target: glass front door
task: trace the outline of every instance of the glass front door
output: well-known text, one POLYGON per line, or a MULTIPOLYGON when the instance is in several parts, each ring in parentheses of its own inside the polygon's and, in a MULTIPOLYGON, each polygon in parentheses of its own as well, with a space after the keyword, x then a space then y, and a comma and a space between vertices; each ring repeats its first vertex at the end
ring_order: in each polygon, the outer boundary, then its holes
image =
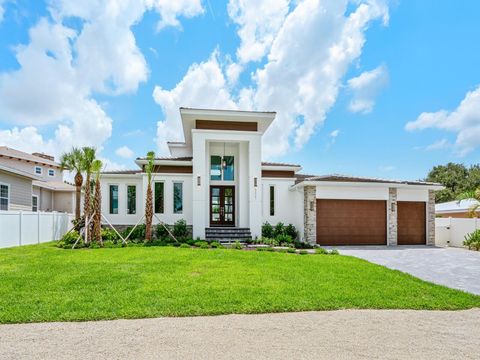
POLYGON ((210 186, 210 226, 235 226, 235 188, 232 186, 210 186))

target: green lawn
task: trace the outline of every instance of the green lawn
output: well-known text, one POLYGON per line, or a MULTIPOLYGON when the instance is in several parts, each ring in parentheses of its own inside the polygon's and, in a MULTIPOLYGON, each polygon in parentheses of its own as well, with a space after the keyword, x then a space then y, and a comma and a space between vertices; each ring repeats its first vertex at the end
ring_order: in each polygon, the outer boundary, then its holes
POLYGON ((396 309, 461 309, 480 307, 480 297, 428 283, 408 275, 351 257, 324 255, 303 255, 248 251, 223 250, 181 249, 166 247, 141 247, 87 250, 60 250, 50 243, 46 244, 0 250, 0 323, 40 322, 44 321, 87 320, 238 313, 254 313, 355 308, 396 309))

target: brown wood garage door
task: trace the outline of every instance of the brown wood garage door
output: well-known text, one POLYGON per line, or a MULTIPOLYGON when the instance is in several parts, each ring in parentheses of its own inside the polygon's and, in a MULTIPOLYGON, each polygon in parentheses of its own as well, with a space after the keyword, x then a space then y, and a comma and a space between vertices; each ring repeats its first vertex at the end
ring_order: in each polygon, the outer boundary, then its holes
POLYGON ((399 245, 405 245, 426 244, 426 206, 425 202, 411 202, 403 201, 397 203, 398 212, 397 215, 398 237, 397 241, 399 245))
POLYGON ((319 199, 317 202, 317 243, 323 245, 386 245, 386 202, 374 200, 333 200, 319 199))

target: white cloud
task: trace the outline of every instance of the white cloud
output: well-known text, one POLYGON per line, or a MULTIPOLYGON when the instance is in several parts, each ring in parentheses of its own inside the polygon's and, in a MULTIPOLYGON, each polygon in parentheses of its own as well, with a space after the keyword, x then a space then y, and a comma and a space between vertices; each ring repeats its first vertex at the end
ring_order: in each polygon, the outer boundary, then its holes
POLYGON ((160 105, 165 116, 165 121, 159 121, 157 125, 157 143, 161 153, 166 154, 169 152, 165 141, 183 141, 183 135, 179 112, 179 107, 195 107, 229 109, 236 109, 237 105, 232 99, 226 87, 226 81, 218 60, 218 54, 215 50, 206 62, 191 65, 183 79, 171 90, 165 90, 158 86, 156 86, 153 93, 153 97, 156 103, 160 105))
POLYGON ((347 85, 352 94, 352 99, 349 104, 349 110, 352 112, 368 113, 372 111, 375 104, 375 99, 378 94, 388 83, 388 71, 386 65, 381 65, 370 71, 365 71, 357 77, 348 80, 347 85))
POLYGON ((332 130, 334 131, 330 132, 329 136, 332 138, 336 138, 339 135, 340 131, 339 129, 335 129, 337 130, 332 130))
POLYGON ((257 61, 262 59, 270 48, 279 29, 280 29, 289 10, 289 0, 230 0, 228 4, 228 13, 233 22, 239 26, 238 33, 241 43, 237 51, 237 56, 239 59, 240 63, 246 63, 250 61, 257 61))
POLYGON ((15 71, 0 73, 0 119, 11 123, 28 126, 22 128, 16 127, 1 131, 0 143, 31 152, 41 150, 57 155, 75 146, 95 146, 101 151, 104 142, 112 135, 112 120, 93 96, 96 92, 113 95, 135 92, 140 84, 148 79, 148 65, 137 44, 131 28, 140 21, 146 11, 153 10, 159 14, 162 26, 178 26, 177 16, 189 17, 199 13, 199 0, 166 1, 162 0, 87 0, 80 2, 73 0, 50 0, 47 5, 52 19, 43 18, 29 30, 29 43, 16 48, 16 57, 20 67, 15 71), (52 137, 46 138, 41 134, 40 125, 55 124, 56 128, 52 137), (79 19, 80 29, 71 28, 63 21, 68 18, 79 19))
POLYGON ((450 142, 446 139, 441 139, 425 147, 426 152, 427 151, 431 151, 438 150, 450 147, 451 146, 450 142))
MULTIPOLYGON (((214 55, 206 62, 191 67, 183 79, 170 92, 156 87, 154 97, 164 110, 165 120, 158 123, 158 145, 164 153, 167 149, 165 140, 178 140, 181 133, 180 118, 178 112, 179 106, 222 107, 252 110, 277 110, 277 118, 263 138, 264 156, 268 158, 285 154, 294 144, 296 148, 301 148, 324 121, 328 112, 335 103, 343 77, 351 64, 360 57, 365 40, 365 32, 372 21, 381 20, 385 25, 388 21, 388 7, 383 0, 364 0, 355 2, 355 8, 346 16, 348 1, 336 1, 305 0, 299 3, 287 14, 279 10, 281 21, 273 26, 260 27, 262 13, 245 13, 231 6, 248 3, 231 1, 229 12, 235 22, 240 24, 239 35, 244 27, 248 27, 241 36, 240 49, 249 49, 236 54, 246 61, 255 60, 268 53, 266 64, 253 73, 253 87, 240 89, 237 96, 230 94, 229 84, 238 77, 238 69, 223 70, 218 63, 218 55, 214 55), (256 51, 255 43, 259 40, 261 49, 256 51), (260 20, 249 18, 256 15, 260 20)), ((259 5, 268 4, 268 0, 259 5)))
POLYGON ((0 24, 3 20, 5 11, 4 7, 4 3, 7 1, 3 0, 0 0, 0 24))
POLYGON ((474 150, 479 146, 480 130, 480 85, 475 90, 468 92, 455 110, 452 111, 442 110, 435 112, 424 112, 414 121, 408 122, 405 127, 407 131, 421 130, 429 128, 433 128, 457 133, 457 137, 454 146, 455 151, 458 155, 463 156, 474 150))
POLYGON ((200 0, 146 0, 147 5, 154 8, 160 15, 162 17, 157 25, 157 30, 160 30, 168 26, 180 27, 180 23, 178 19, 181 16, 187 18, 191 18, 203 14, 204 10, 200 0))
POLYGON ((119 156, 126 159, 130 159, 134 157, 134 153, 130 148, 126 146, 123 146, 116 149, 115 153, 119 156))

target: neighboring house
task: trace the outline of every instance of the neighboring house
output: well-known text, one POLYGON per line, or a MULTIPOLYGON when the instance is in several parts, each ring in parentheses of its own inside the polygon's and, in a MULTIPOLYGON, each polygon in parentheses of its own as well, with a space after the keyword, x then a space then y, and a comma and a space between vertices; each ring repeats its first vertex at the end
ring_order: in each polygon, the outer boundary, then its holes
POLYGON ((39 153, 28 154, 5 146, 0 146, 0 210, 50 211, 66 212, 70 213, 74 212, 75 200, 74 202, 75 191, 75 187, 69 184, 63 182, 63 174, 59 164, 55 162, 52 156, 39 153))
MULTIPOLYGON (((474 199, 465 199, 463 200, 456 200, 448 202, 436 204, 435 209, 437 217, 442 217, 465 218, 471 218, 472 216, 470 209, 474 206, 479 205, 478 201, 474 199)), ((479 217, 480 213, 480 207, 476 212, 476 217, 479 217)))
MULTIPOLYGON (((183 128, 184 142, 168 142, 171 157, 156 157, 153 180, 154 212, 161 221, 171 224, 180 219, 185 219, 193 228, 193 238, 216 238, 225 239, 244 236, 261 237, 261 225, 266 222, 273 224, 280 222, 295 225, 302 240, 323 245, 363 244, 433 244, 435 227, 434 191, 444 188, 438 184, 423 182, 412 182, 331 175, 327 176, 300 175, 301 165, 269 162, 262 162, 262 137, 275 118, 275 112, 230 111, 181 108, 180 112, 183 128)), ((136 158, 137 170, 106 172, 102 174, 102 212, 113 225, 134 225, 143 219, 147 178, 143 170, 147 160, 143 158, 136 158)))

